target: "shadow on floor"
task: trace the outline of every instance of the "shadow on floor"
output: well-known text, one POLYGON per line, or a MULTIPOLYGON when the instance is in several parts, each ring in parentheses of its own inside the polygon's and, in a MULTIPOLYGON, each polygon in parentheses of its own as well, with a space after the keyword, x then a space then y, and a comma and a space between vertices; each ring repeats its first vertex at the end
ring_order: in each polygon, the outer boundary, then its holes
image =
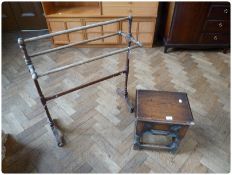
POLYGON ((35 148, 31 148, 18 142, 10 135, 9 134, 7 140, 5 144, 6 148, 6 154, 4 160, 2 160, 2 172, 5 173, 30 173, 33 171, 35 171, 35 168, 33 166, 33 162, 36 163, 41 155, 39 150, 35 148))

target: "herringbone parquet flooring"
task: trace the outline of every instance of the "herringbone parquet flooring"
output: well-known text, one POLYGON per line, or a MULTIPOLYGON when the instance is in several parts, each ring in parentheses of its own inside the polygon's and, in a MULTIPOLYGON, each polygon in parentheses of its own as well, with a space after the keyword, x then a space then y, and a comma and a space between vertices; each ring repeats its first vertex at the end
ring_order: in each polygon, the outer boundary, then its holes
MULTIPOLYGON (((52 173, 166 173, 172 172, 191 173, 225 173, 230 171, 230 54, 224 54, 219 51, 177 51, 164 54, 162 46, 149 49, 140 49, 132 51, 131 58, 129 82, 129 95, 134 101, 136 88, 187 92, 195 121, 196 125, 190 128, 179 149, 176 154, 160 151, 136 151, 132 149, 134 125, 134 114, 129 114, 124 102, 115 92, 117 87, 123 87, 125 77, 119 76, 62 97, 48 103, 51 113, 64 133, 66 144, 63 148, 57 147, 55 143, 37 94, 30 76, 26 68, 20 51, 16 43, 17 34, 4 34, 3 38, 2 61, 2 129, 11 135, 7 142, 7 154, 3 163, 5 172, 29 172, 52 173)), ((45 77, 40 80, 45 95, 52 94, 109 74, 124 68, 125 54, 121 54, 79 67, 45 77)), ((96 48, 72 48, 38 57, 33 60, 39 72, 64 64, 80 60, 113 50, 109 48, 100 49, 96 48)), ((33 51, 49 47, 50 43, 45 40, 33 44, 29 49, 33 51)))

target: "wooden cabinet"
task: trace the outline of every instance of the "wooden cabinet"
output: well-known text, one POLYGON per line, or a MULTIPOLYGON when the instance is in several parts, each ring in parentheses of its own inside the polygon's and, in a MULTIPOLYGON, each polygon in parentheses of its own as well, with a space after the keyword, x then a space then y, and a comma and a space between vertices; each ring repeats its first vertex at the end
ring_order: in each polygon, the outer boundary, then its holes
MULTIPOLYGON (((132 32, 133 36, 138 39, 143 43, 145 47, 152 47, 155 29, 158 4, 157 2, 91 2, 42 2, 45 15, 50 32, 58 31, 91 24, 99 22, 113 19, 118 18, 125 16, 133 15, 132 32)), ((120 30, 128 33, 128 22, 118 22, 120 23, 111 24, 82 31, 76 32, 71 33, 66 35, 57 36, 53 38, 53 42, 56 46, 56 44, 65 44, 82 40, 88 39, 99 36, 110 34, 120 30)), ((96 47, 100 46, 104 47, 117 46, 121 46, 127 44, 123 37, 119 36, 115 36, 113 37, 107 38, 89 43, 81 46, 92 46, 96 47)))
POLYGON ((230 43, 230 3, 221 2, 223 3, 217 2, 170 2, 169 5, 168 15, 167 20, 164 40, 165 46, 165 53, 169 47, 192 48, 228 48, 230 43))

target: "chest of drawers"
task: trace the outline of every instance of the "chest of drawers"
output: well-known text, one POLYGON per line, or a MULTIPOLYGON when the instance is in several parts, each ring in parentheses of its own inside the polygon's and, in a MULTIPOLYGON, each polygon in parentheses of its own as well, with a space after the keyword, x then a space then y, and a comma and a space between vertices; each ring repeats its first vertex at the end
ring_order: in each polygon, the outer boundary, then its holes
POLYGON ((164 39, 165 47, 165 52, 167 52, 167 49, 171 47, 174 48, 195 48, 199 49, 208 48, 221 48, 225 49, 230 47, 230 4, 226 2, 174 2, 169 4, 168 15, 166 25, 165 35, 164 39))

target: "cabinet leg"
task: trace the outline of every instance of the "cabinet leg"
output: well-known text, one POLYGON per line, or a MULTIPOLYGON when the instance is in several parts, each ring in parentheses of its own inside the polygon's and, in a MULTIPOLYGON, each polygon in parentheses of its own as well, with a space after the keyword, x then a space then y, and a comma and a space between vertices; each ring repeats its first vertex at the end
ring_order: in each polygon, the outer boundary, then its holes
POLYGON ((227 53, 227 49, 225 47, 223 50, 224 55, 225 54, 227 53))
POLYGON ((166 46, 164 46, 164 53, 167 53, 168 47, 166 46))

